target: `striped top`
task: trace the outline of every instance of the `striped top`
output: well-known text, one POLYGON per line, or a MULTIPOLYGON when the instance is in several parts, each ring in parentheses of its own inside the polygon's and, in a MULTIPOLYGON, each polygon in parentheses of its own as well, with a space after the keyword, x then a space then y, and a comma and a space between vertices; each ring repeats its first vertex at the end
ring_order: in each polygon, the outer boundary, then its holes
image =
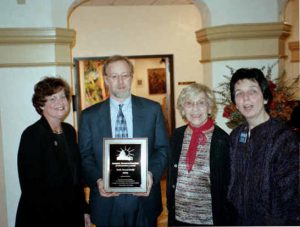
POLYGON ((186 223, 196 224, 203 225, 213 225, 212 207, 211 194, 210 185, 211 187, 210 178, 209 157, 210 153, 210 149, 212 134, 214 127, 206 133, 207 141, 205 145, 203 146, 199 144, 197 150, 196 159, 192 169, 189 173, 187 170, 186 161, 186 157, 190 142, 191 141, 192 131, 188 126, 184 135, 181 154, 178 165, 178 175, 176 188, 175 195, 175 216, 176 220, 186 223))

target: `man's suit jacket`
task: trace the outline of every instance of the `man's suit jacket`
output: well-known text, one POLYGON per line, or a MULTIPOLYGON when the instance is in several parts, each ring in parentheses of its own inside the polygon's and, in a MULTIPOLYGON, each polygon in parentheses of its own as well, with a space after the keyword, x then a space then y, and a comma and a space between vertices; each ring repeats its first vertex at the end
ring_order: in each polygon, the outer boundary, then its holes
MULTIPOLYGON (((110 110, 110 101, 108 99, 84 110, 81 115, 79 130, 79 146, 82 159, 83 171, 85 182, 90 186, 90 198, 91 214, 93 223, 97 225, 109 224, 103 222, 109 217, 112 204, 113 198, 105 198, 100 196, 96 183, 97 179, 102 178, 103 160, 103 156, 102 152, 103 146, 103 138, 112 138, 110 110)), ((140 197, 145 213, 151 218, 158 217, 162 210, 160 184, 160 180, 167 165, 168 157, 168 139, 163 116, 160 105, 153 101, 132 95, 133 132, 133 137, 148 137, 148 170, 152 173, 154 182, 149 197, 140 197)))

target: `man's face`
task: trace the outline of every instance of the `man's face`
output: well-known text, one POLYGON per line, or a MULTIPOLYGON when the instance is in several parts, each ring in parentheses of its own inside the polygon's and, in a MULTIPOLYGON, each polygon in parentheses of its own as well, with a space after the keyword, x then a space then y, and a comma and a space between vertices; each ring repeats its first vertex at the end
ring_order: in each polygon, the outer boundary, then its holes
POLYGON ((114 62, 109 64, 106 70, 106 76, 104 76, 105 82, 108 87, 110 91, 110 96, 114 99, 119 100, 117 101, 122 101, 129 97, 131 93, 132 75, 129 65, 124 61, 120 61, 114 62))

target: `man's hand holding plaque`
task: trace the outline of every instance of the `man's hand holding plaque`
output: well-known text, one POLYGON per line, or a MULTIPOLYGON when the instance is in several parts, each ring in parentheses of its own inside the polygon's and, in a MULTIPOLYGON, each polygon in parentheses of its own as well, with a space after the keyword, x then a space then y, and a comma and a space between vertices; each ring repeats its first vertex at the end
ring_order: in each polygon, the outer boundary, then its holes
POLYGON ((134 193, 133 194, 133 195, 138 196, 147 196, 145 197, 149 196, 153 183, 153 176, 151 172, 149 171, 148 170, 147 177, 147 192, 143 193, 142 192, 134 193))

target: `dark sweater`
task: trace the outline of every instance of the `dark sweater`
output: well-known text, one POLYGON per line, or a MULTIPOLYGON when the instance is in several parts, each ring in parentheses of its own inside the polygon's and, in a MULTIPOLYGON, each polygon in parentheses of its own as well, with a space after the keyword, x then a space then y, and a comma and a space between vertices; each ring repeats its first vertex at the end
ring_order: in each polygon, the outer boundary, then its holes
MULTIPOLYGON (((215 125, 215 129, 214 129, 211 143, 210 156, 210 175, 211 185, 212 205, 213 221, 215 225, 224 225, 228 223, 226 215, 230 212, 226 211, 226 198, 227 188, 229 181, 229 136, 219 127, 215 125)), ((168 173, 167 190, 168 222, 169 226, 173 225, 175 218, 175 194, 178 170, 178 165, 179 159, 181 152, 184 134, 187 127, 187 125, 186 125, 176 129, 175 130, 171 138, 171 143, 170 160, 168 173)))
POLYGON ((21 196, 18 207, 15 227, 29 226, 34 227, 40 226, 47 227, 64 227, 66 226, 79 227, 84 227, 84 196, 81 179, 80 162, 80 156, 76 141, 76 133, 73 127, 66 123, 62 123, 63 134, 59 135, 54 135, 46 119, 43 117, 32 125, 27 128, 22 134, 18 154, 18 169, 21 191, 21 196))
POLYGON ((239 225, 300 225, 299 192, 299 145, 295 137, 290 130, 277 120, 271 119, 251 130, 251 137, 242 143, 241 135, 247 135, 248 127, 246 124, 240 126, 231 133, 231 149, 230 153, 231 161, 231 180, 229 190, 229 199, 235 207, 237 215, 236 224, 239 225))

